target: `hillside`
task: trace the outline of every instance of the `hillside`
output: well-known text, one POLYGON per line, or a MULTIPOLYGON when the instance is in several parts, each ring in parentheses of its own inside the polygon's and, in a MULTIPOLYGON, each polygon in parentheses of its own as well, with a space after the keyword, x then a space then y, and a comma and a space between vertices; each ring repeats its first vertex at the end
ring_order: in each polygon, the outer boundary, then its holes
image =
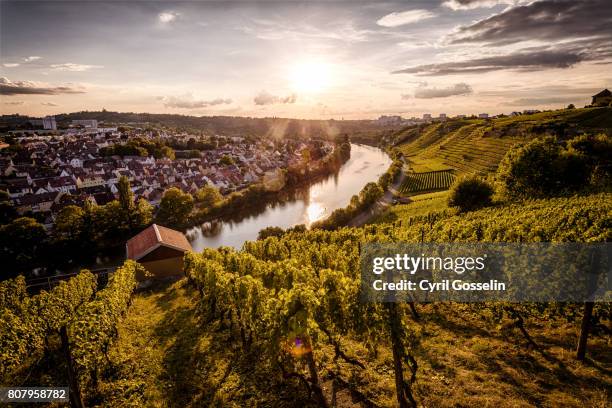
POLYGON ((563 138, 585 133, 612 132, 612 108, 586 108, 582 109, 561 110, 487 120, 479 119, 455 119, 444 122, 430 124, 422 129, 410 128, 394 136, 398 148, 406 157, 409 169, 417 173, 451 169, 458 175, 472 173, 485 175, 496 170, 499 163, 509 149, 516 144, 527 141, 539 136, 551 135, 563 138))
MULTIPOLYGON (((190 279, 138 293, 125 320, 119 327, 119 338, 110 351, 111 373, 100 390, 106 407, 127 400, 141 406, 254 406, 315 406, 298 377, 283 375, 270 361, 274 342, 260 324, 278 328, 281 343, 294 329, 280 323, 290 316, 266 314, 266 288, 287 287, 273 303, 309 288, 320 295, 307 318, 322 394, 329 400, 336 399, 338 406, 395 406, 390 338, 376 326, 372 311, 359 311, 348 282, 357 278, 354 265, 358 260, 360 243, 374 241, 444 242, 605 241, 611 239, 612 194, 533 201, 499 206, 463 215, 416 216, 361 228, 295 233, 246 244, 243 251, 209 250, 190 259, 186 271, 190 279), (222 310, 249 311, 249 318, 235 328, 231 318, 214 317, 208 307, 212 290, 222 310), (259 280, 263 283, 257 304, 247 288, 259 280), (240 339, 242 330, 255 336, 247 350, 240 339), (198 279, 218 282, 215 290, 208 285, 204 295, 198 279), (246 292, 234 299, 231 288, 243 285, 246 292), (344 284, 335 287, 330 272, 339 273, 344 284), (346 358, 334 357, 334 345, 339 345, 346 358), (331 327, 336 334, 331 342, 323 333, 331 327), (371 334, 358 328, 369 321, 371 334), (221 268, 212 279, 211 269, 221 268)), ((536 311, 523 308, 528 332, 538 348, 532 348, 509 317, 495 318, 496 306, 432 304, 417 306, 419 320, 404 316, 409 352, 419 363, 412 391, 420 407, 493 406, 504 407, 531 406, 602 407, 610 403, 612 357, 607 336, 594 335, 589 342, 590 364, 582 365, 573 359, 580 309, 568 305, 563 313, 543 318, 536 311)), ((299 374, 301 357, 296 354, 293 369, 299 374)))

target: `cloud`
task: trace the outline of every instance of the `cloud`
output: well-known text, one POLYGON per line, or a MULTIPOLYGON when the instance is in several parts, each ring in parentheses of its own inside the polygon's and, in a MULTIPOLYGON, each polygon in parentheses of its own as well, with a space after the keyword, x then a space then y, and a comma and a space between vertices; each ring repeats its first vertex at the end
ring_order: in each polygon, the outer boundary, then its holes
POLYGON ((468 25, 461 26, 446 37, 446 41, 452 44, 475 43, 484 43, 497 46, 532 40, 547 41, 574 40, 580 38, 603 38, 612 39, 612 32, 610 28, 612 12, 612 2, 608 0, 545 0, 509 8, 499 13, 468 25))
POLYGON ((434 17, 437 15, 427 10, 418 9, 416 10, 411 10, 403 12, 394 12, 386 15, 379 19, 376 23, 381 26, 386 27, 396 27, 404 25, 410 24, 434 17))
POLYGON ((56 107, 60 105, 50 102, 41 102, 41 105, 46 106, 52 107, 56 107))
POLYGON ((43 57, 37 56, 28 56, 23 59, 23 61, 27 63, 32 62, 38 60, 39 60, 43 57))
POLYGON ((103 68, 103 66, 97 65, 90 65, 70 63, 65 63, 61 64, 53 64, 49 66, 56 70, 63 71, 78 72, 82 72, 87 71, 93 69, 103 68))
POLYGON ((262 40, 271 41, 288 41, 327 40, 347 42, 360 42, 369 40, 377 32, 372 30, 356 28, 353 22, 349 21, 339 22, 341 23, 334 22, 334 25, 317 26, 305 23, 295 23, 277 19, 273 20, 261 19, 254 19, 251 25, 247 26, 242 26, 238 29, 247 34, 262 40))
MULTIPOLYGON (((465 83, 459 83, 446 87, 441 88, 422 86, 418 87, 414 93, 414 97, 420 99, 424 99, 441 98, 460 95, 468 95, 473 93, 471 86, 465 83)), ((402 95, 402 99, 409 99, 410 95, 402 95)))
POLYGON ((576 51, 550 50, 543 49, 524 52, 523 51, 511 54, 479 58, 462 61, 420 65, 391 72, 395 74, 404 73, 415 74, 425 76, 478 73, 509 69, 525 71, 533 71, 554 68, 568 68, 582 61, 592 59, 586 54, 580 54, 576 51))
POLYGON ((3 67, 10 68, 16 67, 20 65, 19 63, 2 63, 3 67))
POLYGON ((195 100, 191 94, 186 94, 182 96, 166 96, 157 98, 163 101, 165 107, 169 108, 188 109, 196 109, 225 104, 231 104, 233 100, 229 99, 218 98, 211 100, 195 100))
POLYGON ((26 103, 23 101, 12 101, 8 102, 3 102, 4 105, 12 105, 16 106, 23 105, 26 103))
POLYGON ((514 5, 531 1, 532 0, 448 0, 441 4, 442 6, 455 10, 469 10, 479 8, 490 8, 502 4, 510 5, 514 5))
POLYGON ((0 95, 47 95, 70 94, 85 93, 84 90, 70 86, 51 86, 29 81, 16 81, 14 82, 5 77, 0 77, 0 95))
POLYGON ((291 104, 295 103, 297 99, 297 94, 292 94, 286 97, 282 97, 276 96, 271 94, 266 91, 261 91, 258 95, 254 97, 254 101, 255 105, 260 105, 283 104, 291 104))
POLYGON ((175 21, 179 15, 178 13, 170 11, 165 12, 159 13, 158 18, 161 23, 166 24, 171 23, 175 21))

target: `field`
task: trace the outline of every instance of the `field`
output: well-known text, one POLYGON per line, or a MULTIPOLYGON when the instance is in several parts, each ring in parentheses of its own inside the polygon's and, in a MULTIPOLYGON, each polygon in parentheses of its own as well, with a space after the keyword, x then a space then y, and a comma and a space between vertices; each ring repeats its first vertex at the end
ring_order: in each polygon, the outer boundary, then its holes
POLYGON ((444 190, 448 189, 452 184, 455 178, 452 170, 441 170, 437 171, 433 171, 420 173, 406 173, 405 179, 400 188, 400 192, 403 194, 408 195, 415 193, 429 191, 444 190))

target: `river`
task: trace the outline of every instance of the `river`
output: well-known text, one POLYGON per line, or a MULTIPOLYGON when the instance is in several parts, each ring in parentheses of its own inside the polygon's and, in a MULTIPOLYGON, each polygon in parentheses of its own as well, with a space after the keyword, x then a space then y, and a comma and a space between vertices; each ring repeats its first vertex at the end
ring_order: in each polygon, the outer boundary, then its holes
POLYGON ((209 223, 189 229, 186 234, 192 245, 194 251, 198 252, 207 247, 214 248, 225 246, 240 248, 245 241, 255 240, 260 230, 267 227, 276 226, 284 229, 295 225, 302 224, 308 226, 312 223, 328 216, 333 210, 347 206, 352 196, 359 193, 365 184, 377 181, 379 176, 385 172, 391 164, 391 159, 380 149, 365 145, 351 144, 351 158, 344 163, 337 173, 330 176, 323 180, 294 192, 286 201, 271 203, 246 216, 239 221, 232 221, 209 223))

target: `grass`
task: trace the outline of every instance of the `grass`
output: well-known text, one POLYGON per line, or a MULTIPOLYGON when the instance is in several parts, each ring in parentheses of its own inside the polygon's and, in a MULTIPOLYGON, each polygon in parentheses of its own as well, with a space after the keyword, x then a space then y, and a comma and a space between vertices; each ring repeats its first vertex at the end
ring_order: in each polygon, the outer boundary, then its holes
POLYGON ((384 212, 371 221, 371 223, 387 223, 402 219, 408 218, 412 216, 426 215, 429 213, 443 211, 448 209, 447 202, 448 191, 437 192, 419 195, 410 198, 414 200, 413 202, 406 204, 399 204, 390 207, 384 212))
POLYGON ((272 400, 278 406, 293 406, 282 399, 297 398, 306 399, 292 382, 287 382, 280 389, 277 376, 271 376, 268 370, 259 369, 256 356, 244 355, 227 340, 225 331, 221 331, 216 325, 200 321, 197 310, 197 294, 182 280, 172 284, 160 284, 136 295, 127 317, 119 327, 119 336, 110 353, 110 358, 113 368, 110 378, 101 388, 104 406, 185 407, 216 406, 222 407, 270 406, 272 400))
MULTIPOLYGON (((589 341, 589 360, 585 365, 574 360, 577 325, 559 320, 527 321, 527 328, 541 350, 530 349, 519 332, 506 324, 497 324, 486 318, 486 312, 476 310, 470 305, 439 303, 418 306, 420 321, 406 320, 405 325, 420 338, 420 343, 412 349, 419 365, 414 391, 421 407, 587 407, 602 408, 610 406, 612 383, 612 355, 607 338, 594 336, 589 341)), ((196 307, 198 295, 182 280, 172 284, 161 284, 136 296, 128 314, 119 329, 119 336, 110 353, 113 371, 102 387, 104 406, 189 407, 211 406, 236 407, 250 406, 291 407, 312 405, 299 387, 288 379, 282 380, 274 371, 261 369, 256 356, 245 355, 230 342, 215 324, 199 321, 196 307)), ((364 398, 376 406, 392 408, 395 404, 391 353, 388 344, 380 344, 374 356, 358 340, 347 339, 342 345, 346 353, 359 359, 367 365, 365 371, 340 360, 334 362, 332 349, 318 347, 316 355, 327 400, 335 399, 337 407, 365 407, 364 398), (332 372, 338 374, 349 387, 338 387, 328 376, 332 372)))
POLYGON ((434 171, 447 170, 451 169, 451 167, 443 163, 439 160, 434 158, 412 158, 407 160, 409 169, 417 173, 434 171))

